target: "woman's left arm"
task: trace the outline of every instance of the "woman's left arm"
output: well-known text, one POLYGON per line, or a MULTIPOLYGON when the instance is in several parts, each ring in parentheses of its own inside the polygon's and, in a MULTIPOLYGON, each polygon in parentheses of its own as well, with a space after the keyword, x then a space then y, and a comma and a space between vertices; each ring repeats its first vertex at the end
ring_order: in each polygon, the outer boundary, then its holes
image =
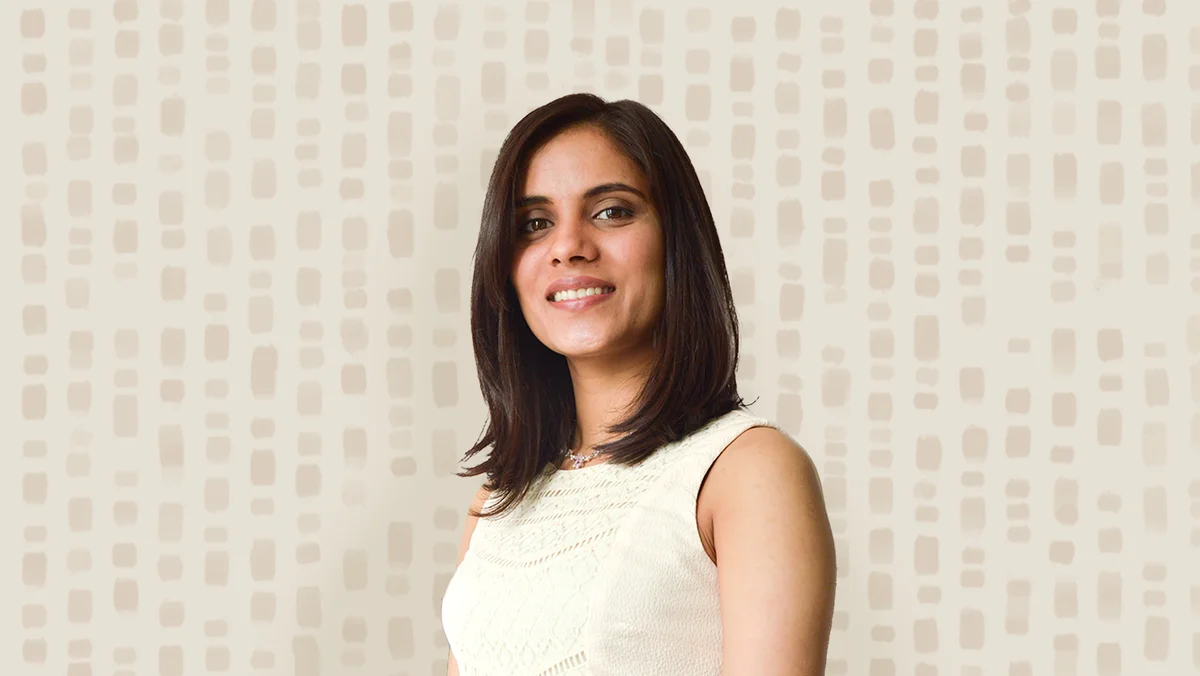
POLYGON ((805 450, 790 437, 766 426, 745 430, 718 458, 720 488, 713 506, 713 535, 718 574, 722 627, 722 676, 816 676, 824 673, 835 598, 836 560, 833 538, 817 469, 805 450))

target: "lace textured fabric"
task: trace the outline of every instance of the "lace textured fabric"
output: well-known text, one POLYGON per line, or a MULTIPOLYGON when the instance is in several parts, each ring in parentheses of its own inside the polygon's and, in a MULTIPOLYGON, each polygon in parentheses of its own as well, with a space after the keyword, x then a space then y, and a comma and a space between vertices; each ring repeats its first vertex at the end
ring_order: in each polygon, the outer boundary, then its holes
POLYGON ((663 446, 637 468, 604 463, 575 470, 559 470, 551 464, 524 501, 502 517, 479 520, 463 560, 449 581, 441 606, 443 627, 462 676, 672 676, 719 676, 721 659, 721 633, 716 567, 703 550, 696 521, 697 496, 704 476, 721 451, 744 430, 758 425, 780 429, 777 424, 739 409, 717 417, 678 441, 663 446))

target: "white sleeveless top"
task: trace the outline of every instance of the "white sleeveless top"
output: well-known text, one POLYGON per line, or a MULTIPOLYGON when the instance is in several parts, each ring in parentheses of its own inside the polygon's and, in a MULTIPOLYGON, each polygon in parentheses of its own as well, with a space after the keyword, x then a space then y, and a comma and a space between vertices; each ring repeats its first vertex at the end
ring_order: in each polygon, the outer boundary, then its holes
POLYGON ((478 521, 466 553, 447 586, 441 605, 442 625, 462 676, 673 676, 720 675, 722 636, 716 566, 703 550, 696 519, 697 495, 710 466, 731 441, 751 426, 780 427, 768 420, 735 408, 679 440, 660 447, 637 468, 606 462, 573 470, 560 470, 551 462, 527 496, 508 514, 478 521))

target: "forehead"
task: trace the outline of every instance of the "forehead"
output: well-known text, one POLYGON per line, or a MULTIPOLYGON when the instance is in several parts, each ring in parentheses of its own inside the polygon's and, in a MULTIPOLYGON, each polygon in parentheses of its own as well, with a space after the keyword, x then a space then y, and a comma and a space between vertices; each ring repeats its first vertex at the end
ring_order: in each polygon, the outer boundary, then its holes
POLYGON ((617 181, 645 190, 647 181, 638 166, 615 146, 604 133, 593 127, 582 127, 564 131, 548 141, 532 155, 522 178, 519 196, 558 194, 562 195, 579 194, 596 184, 617 181))

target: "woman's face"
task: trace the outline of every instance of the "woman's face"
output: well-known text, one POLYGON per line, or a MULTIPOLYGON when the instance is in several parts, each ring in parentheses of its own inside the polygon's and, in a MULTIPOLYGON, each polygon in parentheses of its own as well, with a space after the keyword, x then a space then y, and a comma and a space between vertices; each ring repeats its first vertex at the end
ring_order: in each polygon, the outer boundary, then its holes
POLYGON ((613 146, 606 136, 593 126, 567 130, 546 143, 532 158, 517 196, 514 249, 511 276, 524 317, 533 334, 548 348, 567 357, 631 357, 650 348, 653 329, 663 309, 665 297, 664 239, 646 180, 636 165, 613 146), (602 287, 604 293, 588 298, 555 301, 551 296, 556 281, 570 289, 602 287), (584 276, 596 279, 579 283, 570 278, 584 276))

